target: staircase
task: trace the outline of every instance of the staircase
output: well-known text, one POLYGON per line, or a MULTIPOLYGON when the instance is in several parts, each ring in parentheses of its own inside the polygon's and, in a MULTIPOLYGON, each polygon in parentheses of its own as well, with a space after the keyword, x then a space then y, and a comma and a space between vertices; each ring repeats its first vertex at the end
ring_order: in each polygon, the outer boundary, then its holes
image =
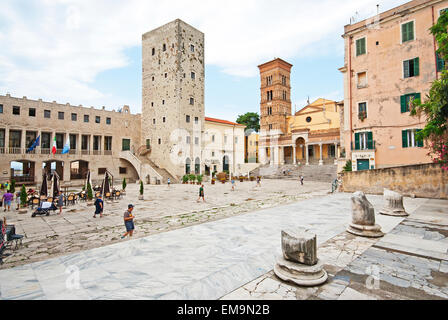
POLYGON ((146 157, 144 157, 144 161, 147 161, 154 170, 161 176, 162 176, 162 183, 167 183, 167 179, 170 178, 170 182, 173 183, 178 183, 179 181, 165 169, 161 168, 154 163, 153 161, 146 157))
POLYGON ((316 164, 304 165, 296 165, 288 164, 284 165, 272 166, 268 164, 260 167, 250 172, 250 175, 255 176, 261 175, 263 178, 272 179, 291 179, 298 180, 300 175, 303 176, 305 181, 311 181, 330 182, 334 181, 337 177, 337 166, 332 164, 328 164, 320 165, 316 164), (286 174, 283 173, 285 170, 286 174))

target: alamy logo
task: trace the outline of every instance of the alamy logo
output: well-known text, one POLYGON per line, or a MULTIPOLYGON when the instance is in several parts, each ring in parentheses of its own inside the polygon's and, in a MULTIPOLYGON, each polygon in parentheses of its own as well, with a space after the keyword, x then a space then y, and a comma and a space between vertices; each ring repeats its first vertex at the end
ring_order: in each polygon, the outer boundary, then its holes
POLYGON ((73 265, 66 268, 65 273, 69 275, 66 280, 66 288, 70 290, 80 289, 80 274, 79 269, 77 266, 73 265))

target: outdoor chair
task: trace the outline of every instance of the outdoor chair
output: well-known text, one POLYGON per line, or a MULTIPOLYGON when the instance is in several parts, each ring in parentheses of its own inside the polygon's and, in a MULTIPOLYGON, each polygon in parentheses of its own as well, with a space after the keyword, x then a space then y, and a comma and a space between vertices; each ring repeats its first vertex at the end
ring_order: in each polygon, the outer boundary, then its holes
POLYGON ((53 202, 53 198, 52 197, 48 197, 46 201, 47 202, 53 203, 51 202, 53 202))
POLYGON ((102 194, 100 192, 96 192, 95 195, 96 199, 97 198, 102 194))
POLYGON ((6 243, 5 248, 10 248, 14 250, 18 249, 21 244, 22 246, 22 243, 23 235, 16 234, 15 231, 15 225, 6 225, 5 229, 6 237, 6 243))
POLYGON ((71 194, 67 197, 67 203, 70 204, 74 204, 74 196, 75 195, 71 194))
POLYGON ((110 192, 106 192, 108 193, 105 193, 105 198, 109 199, 109 201, 112 197, 111 193, 110 192))
POLYGON ((34 206, 39 206, 40 204, 40 199, 36 197, 33 197, 30 202, 31 202, 31 208, 34 209, 34 206))
POLYGON ((115 194, 115 199, 120 199, 121 195, 120 191, 116 191, 115 194))

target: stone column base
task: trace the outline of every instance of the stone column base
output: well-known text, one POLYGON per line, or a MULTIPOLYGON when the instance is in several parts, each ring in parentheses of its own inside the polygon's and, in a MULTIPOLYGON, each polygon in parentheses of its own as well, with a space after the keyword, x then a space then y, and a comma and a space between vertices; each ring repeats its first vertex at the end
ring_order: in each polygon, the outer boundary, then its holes
POLYGON ((319 165, 323 165, 323 160, 319 160, 319 165))
POLYGON ((323 264, 319 259, 316 265, 311 266, 307 265, 286 260, 281 256, 277 257, 277 262, 274 267, 274 273, 281 279, 285 281, 294 283, 300 286, 316 286, 321 284, 325 282, 328 278, 327 272, 323 268, 323 264))
POLYGON ((383 208, 379 213, 383 215, 395 216, 400 217, 405 217, 410 215, 402 209, 395 209, 387 208, 383 208))
POLYGON ((381 230, 381 226, 377 224, 373 225, 374 226, 366 225, 359 225, 351 223, 347 229, 346 231, 355 235, 366 237, 370 237, 375 238, 384 236, 384 234, 381 230))

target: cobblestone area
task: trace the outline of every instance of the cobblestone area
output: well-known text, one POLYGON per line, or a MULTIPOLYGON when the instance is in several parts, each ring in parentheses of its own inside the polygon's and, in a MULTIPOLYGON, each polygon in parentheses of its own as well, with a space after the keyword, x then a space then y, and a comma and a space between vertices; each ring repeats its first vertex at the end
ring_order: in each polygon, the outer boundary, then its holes
POLYGON ((0 268, 3 269, 39 261, 58 256, 98 247, 122 241, 119 236, 124 232, 123 215, 128 203, 134 203, 136 217, 134 238, 139 238, 184 227, 234 216, 261 209, 278 206, 328 194, 331 187, 330 183, 314 182, 307 182, 303 186, 295 180, 262 180, 262 187, 256 187, 256 182, 236 183, 235 191, 231 191, 230 183, 213 185, 205 184, 205 202, 196 203, 199 186, 195 185, 145 185, 145 200, 138 200, 138 184, 128 185, 126 195, 116 202, 106 201, 104 218, 93 218, 94 207, 81 203, 64 208, 61 216, 56 215, 31 217, 31 209, 25 214, 19 214, 15 211, 0 214, 6 215, 7 223, 16 225, 16 233, 25 235, 23 246, 16 250, 7 250, 8 256, 4 259, 4 263, 0 268))

